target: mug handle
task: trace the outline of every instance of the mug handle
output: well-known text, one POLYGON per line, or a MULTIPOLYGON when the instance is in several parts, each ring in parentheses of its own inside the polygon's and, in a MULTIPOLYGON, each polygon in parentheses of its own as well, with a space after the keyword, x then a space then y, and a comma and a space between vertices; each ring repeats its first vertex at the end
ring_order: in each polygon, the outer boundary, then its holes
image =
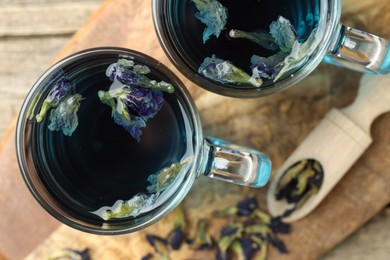
POLYGON ((271 176, 272 166, 270 158, 266 155, 254 149, 232 144, 228 142, 212 137, 207 137, 204 139, 200 167, 198 170, 198 175, 202 175, 202 174, 211 178, 245 186, 256 187, 262 187, 266 185, 271 176))
POLYGON ((365 32, 340 24, 336 31, 339 35, 338 39, 335 44, 331 47, 324 60, 329 63, 366 73, 375 74, 385 74, 390 72, 390 59, 389 42, 382 38, 369 33, 365 32))

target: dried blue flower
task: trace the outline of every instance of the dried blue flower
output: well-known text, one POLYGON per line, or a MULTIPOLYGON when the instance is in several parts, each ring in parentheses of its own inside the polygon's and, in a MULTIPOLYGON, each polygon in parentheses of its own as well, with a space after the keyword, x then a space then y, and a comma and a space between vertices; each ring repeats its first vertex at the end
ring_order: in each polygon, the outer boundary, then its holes
POLYGON ((283 214, 283 216, 287 216, 292 213, 295 209, 300 208, 309 198, 318 193, 323 181, 323 170, 321 166, 317 161, 313 160, 301 160, 293 165, 288 169, 284 172, 277 185, 276 194, 275 196, 277 200, 286 200, 289 204, 294 204, 292 208, 283 214))
POLYGON ((76 250, 68 248, 66 248, 60 252, 58 252, 49 258, 49 260, 90 260, 91 258, 89 254, 89 250, 90 249, 86 248, 83 250, 76 250))
POLYGON ((244 200, 238 203, 237 206, 238 210, 237 215, 242 216, 248 216, 252 214, 257 208, 258 210, 258 205, 257 200, 253 197, 244 200))
MULTIPOLYGON (((71 92, 72 88, 72 84, 68 78, 66 77, 62 77, 56 82, 49 92, 41 107, 39 114, 36 115, 36 118, 37 122, 41 122, 46 114, 50 109, 58 106, 61 100, 62 101, 71 92)), ((58 76, 62 74, 62 71, 59 71, 50 79, 48 84, 53 82, 58 76)))
POLYGON ((243 238, 241 239, 235 240, 230 247, 233 252, 237 255, 238 259, 243 260, 251 260, 252 258, 260 248, 258 244, 253 241, 249 238, 243 238))
POLYGON ((234 206, 226 208, 225 209, 213 212, 213 215, 217 217, 239 216, 248 216, 252 214, 258 207, 258 205, 256 199, 252 197, 239 202, 234 206))
POLYGON ((277 249, 278 249, 279 252, 284 254, 288 253, 288 251, 284 242, 276 237, 273 236, 269 234, 267 237, 267 239, 270 243, 273 246, 277 249))
POLYGON ((124 115, 129 115, 127 111, 127 110, 122 111, 122 114, 117 111, 118 110, 113 110, 112 115, 114 119, 114 122, 121 126, 128 132, 139 142, 141 138, 142 133, 141 128, 147 127, 146 126, 146 122, 141 117, 133 116, 127 117, 124 115))
POLYGON ((280 49, 283 52, 289 53, 292 49, 295 42, 298 38, 297 33, 296 33, 294 28, 289 20, 281 16, 279 16, 278 20, 271 23, 270 28, 270 34, 272 35, 280 49))
POLYGON ((177 209, 173 212, 174 216, 174 221, 173 219, 174 225, 173 229, 171 232, 168 237, 168 242, 172 249, 177 250, 180 248, 185 238, 184 235, 185 230, 186 226, 186 223, 182 206, 180 206, 176 208, 177 209))
POLYGON ((71 96, 60 102, 57 108, 51 111, 50 118, 50 123, 47 127, 52 131, 62 131, 64 135, 69 136, 74 132, 78 125, 78 121, 77 112, 80 106, 80 103, 83 98, 80 94, 76 94, 71 96))
POLYGON ((152 260, 154 257, 155 256, 151 253, 149 253, 147 254, 140 259, 142 260, 152 260))
POLYGON ((194 238, 191 243, 191 248, 198 250, 202 250, 212 248, 213 246, 213 240, 211 236, 208 232, 209 221, 208 223, 208 221, 204 219, 200 219, 197 224, 197 230, 194 238))
POLYGON ((159 255, 160 259, 161 260, 170 260, 169 253, 167 246, 167 241, 163 239, 160 237, 153 235, 146 235, 146 238, 148 242, 155 250, 155 252, 159 255))
POLYGON ((221 237, 233 235, 238 233, 240 227, 238 226, 226 226, 220 231, 220 235, 221 237))
POLYGON ((141 117, 145 120, 154 117, 158 113, 162 106, 164 101, 163 95, 161 91, 154 91, 149 89, 133 87, 134 88, 123 88, 122 92, 117 95, 118 99, 122 100, 122 102, 126 104, 126 106, 132 110, 137 113, 137 115, 141 117))
POLYGON ((101 102, 111 107, 112 111, 112 116, 115 122, 120 125, 126 130, 139 142, 142 134, 141 128, 146 127, 146 122, 157 114, 160 110, 164 102, 163 91, 170 93, 174 93, 174 88, 172 84, 167 83, 163 81, 159 82, 150 79, 145 75, 150 73, 150 69, 146 66, 135 64, 133 60, 119 59, 117 63, 111 64, 106 71, 106 76, 113 81, 109 91, 99 91, 98 95, 101 102))
POLYGON ((262 221, 262 223, 266 224, 267 225, 271 228, 272 232, 277 233, 286 234, 290 232, 290 228, 291 228, 290 224, 289 224, 282 222, 282 218, 280 216, 278 217, 272 217, 268 214, 258 209, 253 212, 253 216, 256 217, 262 221))
POLYGON ((271 50, 278 50, 279 48, 278 44, 275 41, 275 40, 271 34, 267 32, 247 32, 235 29, 233 29, 229 31, 229 36, 232 38, 240 38, 247 39, 253 42, 266 49, 271 50))
POLYGON ((255 76, 268 79, 274 79, 280 72, 284 66, 284 59, 288 55, 282 52, 279 52, 267 58, 262 57, 255 55, 254 54, 251 58, 251 65, 253 73, 255 76))
POLYGON ((196 18, 206 25, 206 27, 203 33, 203 44, 209 39, 211 35, 213 35, 218 38, 221 32, 224 28, 227 22, 228 15, 228 11, 226 7, 224 7, 221 3, 216 0, 192 0, 195 4, 195 5, 199 12, 196 13, 196 18))
POLYGON ((249 84, 259 88, 262 84, 262 79, 258 77, 252 77, 242 70, 238 68, 229 61, 226 61, 218 58, 214 55, 210 57, 205 58, 204 62, 199 66, 198 72, 204 76, 215 81, 225 84, 249 84))
POLYGON ((134 87, 145 88, 157 91, 161 91, 169 93, 173 93, 174 89, 173 85, 163 81, 158 82, 150 79, 145 75, 150 73, 150 69, 146 66, 140 65, 136 65, 133 61, 124 59, 120 59, 117 63, 114 63, 109 66, 106 71, 106 76, 112 81, 117 81, 129 87, 134 87))

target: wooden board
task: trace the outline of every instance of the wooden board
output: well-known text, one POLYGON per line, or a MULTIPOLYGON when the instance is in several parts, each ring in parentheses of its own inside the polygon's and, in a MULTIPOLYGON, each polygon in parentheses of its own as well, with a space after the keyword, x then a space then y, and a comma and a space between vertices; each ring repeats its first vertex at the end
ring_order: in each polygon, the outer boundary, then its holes
MULTIPOLYGON (((204 133, 222 138, 264 151, 269 154, 276 170, 331 107, 342 107, 349 104, 354 99, 360 75, 354 72, 322 64, 310 76, 297 86, 281 93, 264 98, 240 100, 219 96, 205 91, 181 77, 195 99, 202 120, 204 133)), ((323 203, 308 217, 294 224, 292 234, 281 237, 286 243, 290 251, 289 255, 280 255, 272 248, 269 253, 270 259, 315 259, 335 246, 379 212, 390 200, 390 190, 387 188, 390 182, 389 168, 390 164, 389 154, 390 126, 390 114, 377 118, 372 130, 374 143, 323 203)), ((59 224, 39 208, 28 192, 21 179, 16 161, 13 137, 14 128, 10 129, 7 140, 1 143, 0 150, 1 179, 0 200, 4 211, 3 220, 0 225, 0 250, 4 255, 19 258, 25 255, 41 242, 49 233, 59 226, 29 257, 33 259, 45 258, 61 248, 90 246, 93 257, 101 259, 114 256, 125 259, 138 259, 151 249, 144 241, 145 232, 164 234, 170 229, 169 218, 143 231, 128 235, 113 237, 100 237, 79 232, 59 224), (29 243, 24 252, 19 249, 18 243, 29 243)), ((148 54, 161 61, 179 75, 176 69, 170 63, 162 51, 155 36, 151 17, 150 0, 109 0, 94 14, 86 25, 79 31, 60 55, 59 58, 82 49, 99 46, 119 46, 134 49, 148 54)), ((229 205, 249 194, 254 194, 264 204, 265 190, 245 189, 200 177, 188 196, 184 204, 191 223, 215 209, 229 205)), ((372 0, 376 5, 349 0, 343 2, 347 7, 352 6, 351 12, 343 17, 349 24, 388 37, 384 27, 390 20, 385 0, 372 0), (381 23, 376 19, 383 12, 381 23)), ((209 252, 195 252, 184 249, 172 255, 172 259, 205 259, 210 258, 209 252)))

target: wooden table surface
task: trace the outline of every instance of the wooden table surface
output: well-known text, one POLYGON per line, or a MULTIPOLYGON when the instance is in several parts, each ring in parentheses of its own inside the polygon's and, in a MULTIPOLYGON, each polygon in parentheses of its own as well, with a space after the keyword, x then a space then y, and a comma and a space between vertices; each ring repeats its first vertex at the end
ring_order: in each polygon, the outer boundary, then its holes
MULTIPOLYGON (((0 125, 0 135, 5 140, 0 143, 0 159, 4 159, 1 149, 10 144, 6 141, 12 136, 13 132, 6 133, 5 129, 9 126, 11 118, 16 116, 21 101, 32 82, 48 65, 55 56, 62 44, 67 41, 74 28, 82 24, 75 25, 74 21, 82 22, 82 19, 68 19, 74 15, 78 15, 82 18, 86 16, 97 7, 100 1, 69 1, 58 4, 53 1, 46 0, 35 3, 31 1, 17 1, 11 4, 6 2, 4 8, 0 8, 0 51, 1 55, 0 80, 0 111, 2 115, 0 125), (72 20, 73 24, 56 28, 50 28, 49 23, 55 27, 56 23, 51 23, 46 20, 41 23, 42 27, 28 26, 28 23, 12 27, 18 19, 3 19, 11 14, 16 17, 27 10, 37 17, 38 24, 43 19, 40 12, 49 13, 53 16, 46 19, 55 21, 61 13, 67 19, 72 20), (21 64, 22 68, 16 66, 27 56, 29 57, 27 64, 21 64), (21 69, 27 73, 23 73, 24 80, 18 76, 21 69), (32 35, 37 28, 40 30, 36 35, 32 35), (21 55, 13 59, 7 59, 12 55, 16 56, 21 55), (68 9, 68 13, 63 11, 68 9), (29 69, 33 68, 33 73, 29 69), (18 86, 13 88, 8 86, 18 86)), ((323 259, 344 259, 348 257, 354 259, 387 259, 390 255, 390 209, 385 209, 378 216, 343 243, 326 255, 323 259)), ((357 26, 388 37, 390 32, 383 21, 389 18, 371 20, 367 21, 364 16, 360 16, 359 12, 379 9, 373 8, 373 4, 381 5, 388 2, 383 0, 361 1, 345 1, 343 8, 344 14, 343 19, 350 25, 357 26)), ((0 245, 0 260, 2 255, 10 259, 17 259, 28 254, 36 245, 34 239, 30 239, 33 243, 20 245, 15 239, 13 248, 0 245)), ((303 125, 305 134, 313 127, 320 117, 309 118, 309 123, 303 125)), ((305 91, 291 90, 288 94, 301 99, 305 91)), ((224 132, 209 126, 209 131, 218 133, 229 139, 229 132, 224 132)), ((44 222, 48 226, 56 227, 58 223, 54 221, 44 222)), ((334 101, 334 105, 345 105, 345 101, 334 101)), ((40 227, 43 223, 38 220, 36 232, 40 231, 40 227)), ((325 71, 334 69, 323 66, 320 70, 325 71)), ((291 143, 288 149, 291 151, 297 143, 291 143)), ((50 234, 37 234, 45 237, 50 234)), ((32 206, 35 202, 30 197, 32 206)), ((302 125, 296 122, 295 126, 302 125)), ((308 99, 314 98, 308 95, 308 99)), ((276 165, 282 163, 276 161, 276 165)), ((11 212, 16 215, 19 212, 11 212)), ((22 231, 19 237, 23 237, 22 231)))

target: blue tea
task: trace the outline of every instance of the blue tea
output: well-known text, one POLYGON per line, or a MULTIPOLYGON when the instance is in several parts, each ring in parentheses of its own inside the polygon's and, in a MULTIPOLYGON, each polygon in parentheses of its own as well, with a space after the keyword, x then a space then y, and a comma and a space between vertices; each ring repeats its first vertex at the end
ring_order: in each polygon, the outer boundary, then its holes
POLYGON ((126 55, 120 55, 110 52, 81 58, 66 65, 45 80, 45 90, 35 100, 35 109, 31 112, 27 129, 31 135, 30 155, 40 177, 51 194, 72 215, 93 221, 97 223, 105 221, 119 221, 124 218, 136 218, 162 205, 186 173, 193 155, 193 123, 191 114, 182 94, 162 73, 143 63, 126 55))
POLYGON ((216 83, 233 87, 240 87, 253 88, 267 86, 288 75, 301 66, 307 58, 315 41, 316 28, 318 27, 320 11, 320 0, 314 0, 241 0, 173 0, 166 2, 165 30, 169 31, 171 44, 185 64, 195 73, 216 83))

